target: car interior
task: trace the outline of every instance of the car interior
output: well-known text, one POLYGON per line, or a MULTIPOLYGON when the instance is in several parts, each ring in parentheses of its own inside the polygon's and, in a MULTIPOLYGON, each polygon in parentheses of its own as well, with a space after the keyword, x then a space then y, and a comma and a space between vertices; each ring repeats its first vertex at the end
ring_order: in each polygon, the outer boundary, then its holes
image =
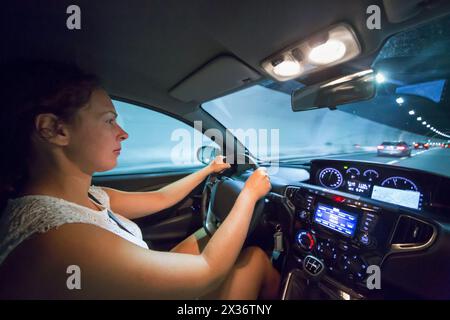
MULTIPOLYGON (((201 227, 212 235, 226 217, 249 175, 258 167, 277 168, 269 171, 272 189, 256 206, 245 246, 256 245, 264 249, 281 275, 279 300, 442 299, 450 299, 450 161, 447 145, 450 132, 450 95, 445 89, 450 76, 450 67, 445 49, 450 46, 450 36, 443 42, 446 46, 434 55, 427 55, 418 63, 400 58, 419 56, 426 50, 402 53, 397 57, 380 59, 394 48, 382 50, 394 36, 432 24, 450 25, 450 2, 429 0, 327 1, 270 0, 220 1, 199 0, 187 1, 76 1, 81 11, 81 29, 69 30, 66 25, 68 1, 15 1, 2 6, 3 62, 19 59, 49 59, 74 61, 83 68, 99 75, 103 85, 114 101, 137 106, 177 120, 194 130, 194 122, 201 121, 201 132, 214 143, 191 150, 197 157, 195 164, 126 172, 104 172, 93 177, 92 184, 127 191, 146 191, 157 190, 201 168, 216 155, 223 154, 233 166, 221 174, 210 176, 183 200, 170 208, 134 221, 141 227, 144 239, 154 250, 168 250, 201 227), (237 94, 244 101, 237 113, 245 111, 245 101, 256 87, 286 96, 289 106, 284 119, 293 118, 295 130, 328 124, 304 120, 299 117, 323 111, 337 116, 342 104, 348 117, 362 116, 368 124, 361 128, 348 122, 345 130, 367 130, 366 136, 375 135, 371 151, 375 156, 382 141, 406 141, 405 158, 349 156, 330 157, 322 152, 308 154, 301 150, 285 152, 281 161, 261 157, 230 129, 242 122, 252 126, 253 117, 230 117, 223 122, 218 114, 225 109, 217 101, 231 101, 237 94), (423 105, 420 115, 433 126, 428 128, 412 114, 408 124, 399 120, 388 101, 396 94, 382 95, 389 85, 375 89, 375 73, 383 68, 397 74, 404 88, 424 81, 446 80, 438 103, 417 94, 405 94, 406 103, 394 102, 396 110, 412 103, 423 105), (282 74, 276 67, 289 60, 305 62, 305 47, 324 43, 340 35, 347 46, 339 61, 308 62, 302 65, 302 71, 282 74), (414 138, 376 135, 377 124, 415 134, 414 138), (401 165, 409 161, 418 161, 429 154, 436 154, 426 167, 401 165), (428 143, 430 148, 414 148, 413 142, 428 143), (379 29, 374 22, 379 17, 379 29)), ((344 152, 360 155, 365 143, 356 141, 344 152)), ((270 124, 271 110, 258 111, 260 117, 270 124)), ((334 149, 341 137, 323 144, 334 149)), ((283 140, 283 125, 274 124, 283 140)), ((156 131, 149 127, 148 135, 158 135, 156 131)), ((310 136, 298 134, 297 140, 310 136)))

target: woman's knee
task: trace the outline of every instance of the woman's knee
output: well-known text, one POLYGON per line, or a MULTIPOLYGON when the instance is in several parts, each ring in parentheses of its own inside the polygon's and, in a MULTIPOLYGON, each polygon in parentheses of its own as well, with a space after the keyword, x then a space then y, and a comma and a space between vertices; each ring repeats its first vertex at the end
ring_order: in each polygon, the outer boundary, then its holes
POLYGON ((240 260, 243 263, 255 263, 263 266, 267 266, 271 263, 267 255, 260 247, 255 246, 251 246, 242 250, 241 255, 241 259, 239 259, 238 264, 240 260))
POLYGON ((277 270, 273 267, 269 258, 265 251, 258 247, 253 246, 245 249, 241 253, 245 256, 241 260, 242 263, 249 266, 251 270, 253 270, 254 275, 258 274, 260 288, 259 297, 263 299, 276 299, 278 296, 278 292, 280 281, 280 276, 277 270))

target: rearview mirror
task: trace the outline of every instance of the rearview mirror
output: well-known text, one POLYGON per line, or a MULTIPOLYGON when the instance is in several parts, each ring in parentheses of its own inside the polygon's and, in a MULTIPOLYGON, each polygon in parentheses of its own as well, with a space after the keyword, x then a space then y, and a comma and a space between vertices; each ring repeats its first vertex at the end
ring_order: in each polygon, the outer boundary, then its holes
POLYGON ((292 92, 291 99, 291 107, 294 112, 303 111, 327 107, 332 109, 339 105, 371 99, 375 94, 376 91, 374 71, 370 69, 317 84, 301 88, 292 92))
POLYGON ((203 146, 197 150, 197 159, 201 162, 207 165, 208 164, 218 155, 220 154, 220 150, 218 148, 210 146, 203 146))

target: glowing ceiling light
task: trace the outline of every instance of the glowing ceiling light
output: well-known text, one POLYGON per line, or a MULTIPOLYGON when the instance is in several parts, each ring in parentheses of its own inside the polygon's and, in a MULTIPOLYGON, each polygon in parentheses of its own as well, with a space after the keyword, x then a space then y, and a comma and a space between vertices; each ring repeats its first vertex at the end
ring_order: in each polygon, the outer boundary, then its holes
POLYGON ((300 64, 296 61, 290 60, 284 60, 274 66, 273 71, 276 75, 284 77, 287 77, 294 76, 301 73, 301 68, 300 64))
POLYGON ((355 33, 351 26, 345 23, 340 23, 330 27, 326 30, 310 35, 309 37, 291 45, 281 51, 277 52, 263 60, 261 63, 262 68, 270 75, 278 81, 285 81, 299 77, 300 75, 304 75, 322 70, 336 64, 345 62, 361 54, 361 47, 355 33), (288 59, 297 62, 299 65, 290 62, 284 65, 276 66, 281 62, 288 59))
POLYGON ((334 62, 340 59, 344 56, 346 52, 346 48, 345 44, 341 41, 333 39, 330 39, 324 43, 313 48, 310 52, 308 57, 310 61, 316 64, 321 64, 319 65, 328 64, 334 62))
POLYGON ((417 117, 417 121, 421 121, 422 119, 422 117, 417 117))
POLYGON ((415 111, 414 110, 410 110, 409 113, 409 115, 414 115, 415 113, 415 111))

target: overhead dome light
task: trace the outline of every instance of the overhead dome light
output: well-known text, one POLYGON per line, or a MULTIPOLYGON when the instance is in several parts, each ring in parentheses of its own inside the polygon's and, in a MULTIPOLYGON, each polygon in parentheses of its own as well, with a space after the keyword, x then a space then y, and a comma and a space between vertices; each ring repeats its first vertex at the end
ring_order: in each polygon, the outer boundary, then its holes
POLYGON ((318 33, 313 34, 309 37, 282 50, 264 59, 261 63, 262 68, 272 77, 278 81, 287 81, 311 73, 320 71, 327 68, 347 61, 356 57, 361 54, 361 47, 355 33, 350 25, 344 23, 340 23, 318 33), (280 66, 283 61, 291 61, 280 66))
POLYGON ((414 115, 415 113, 415 111, 414 110, 410 110, 409 113, 409 115, 414 115))
POLYGON ((346 51, 346 46, 341 40, 330 39, 324 43, 313 48, 310 52, 308 57, 310 61, 316 64, 322 65, 331 63, 336 61, 340 59, 345 55, 346 51))
POLYGON ((273 71, 276 75, 283 77, 289 77, 294 76, 301 73, 301 68, 300 64, 296 61, 290 59, 282 61, 274 66, 273 71))

